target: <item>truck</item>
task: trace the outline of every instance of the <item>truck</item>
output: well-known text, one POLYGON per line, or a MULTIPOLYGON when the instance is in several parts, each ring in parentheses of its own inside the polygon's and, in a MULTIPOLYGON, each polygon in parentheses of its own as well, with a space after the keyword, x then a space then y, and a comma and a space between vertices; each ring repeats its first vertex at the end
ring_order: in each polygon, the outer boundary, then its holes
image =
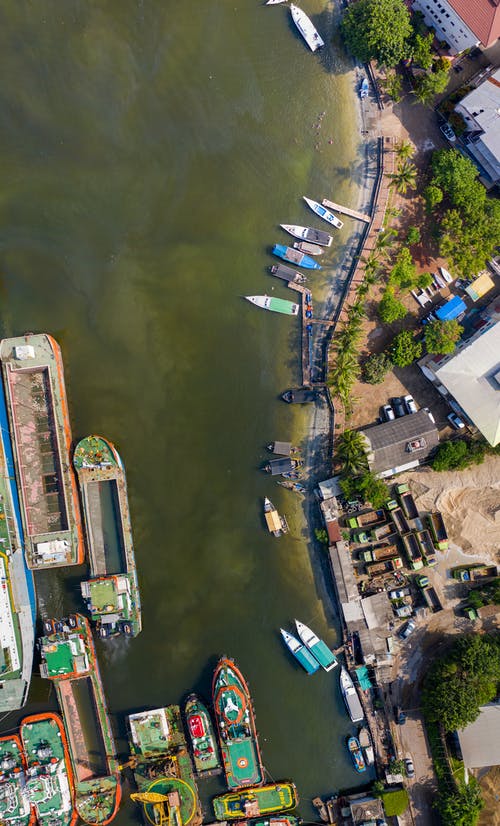
POLYGON ((381 545, 372 549, 372 558, 376 561, 380 561, 394 558, 394 557, 398 556, 398 547, 394 544, 389 545, 381 545))
POLYGON ((408 490, 408 492, 404 492, 398 495, 399 501, 401 505, 403 511, 405 515, 408 519, 418 519, 418 510, 412 495, 408 490))
POLYGON ((423 561, 419 543, 416 536, 413 532, 402 535, 402 539, 409 565, 414 570, 420 570, 423 566, 423 561))
POLYGON ((434 546, 431 535, 427 529, 425 529, 416 533, 417 538, 423 557, 425 565, 432 566, 437 563, 434 546))
POLYGON ((391 511, 391 517, 395 525, 397 530, 400 534, 404 534, 410 532, 410 527, 402 510, 400 507, 399 507, 391 511))
POLYGON ((431 535, 432 535, 435 547, 440 550, 448 550, 448 537, 443 518, 441 513, 437 511, 430 513, 427 518, 427 521, 431 535))
POLYGON ((403 563, 401 557, 395 557, 391 559, 379 562, 366 563, 366 568, 367 572, 371 577, 399 569, 403 567, 403 563))
POLYGON ((431 585, 427 576, 420 576, 416 578, 417 584, 421 591, 424 601, 433 613, 442 610, 443 607, 436 591, 434 587, 431 585))
POLYGON ((474 565, 468 567, 464 566, 460 566, 452 569, 452 574, 453 578, 466 582, 469 581, 477 581, 497 577, 497 565, 474 565))
POLYGON ((365 513, 359 514, 356 518, 357 523, 357 527, 367 527, 372 525, 376 525, 384 522, 385 518, 384 510, 381 509, 376 511, 372 510, 365 513))
POLYGON ((384 538, 394 533, 394 526, 390 523, 385 524, 375 528, 370 531, 370 534, 373 541, 379 541, 384 538))

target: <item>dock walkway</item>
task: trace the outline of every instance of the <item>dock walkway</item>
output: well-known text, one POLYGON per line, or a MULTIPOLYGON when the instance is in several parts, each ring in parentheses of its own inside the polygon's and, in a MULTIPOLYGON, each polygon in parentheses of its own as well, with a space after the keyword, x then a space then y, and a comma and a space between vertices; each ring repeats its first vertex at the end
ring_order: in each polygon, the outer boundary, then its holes
POLYGON ((371 219, 370 215, 358 211, 338 204, 327 199, 323 199, 322 203, 325 207, 334 211, 361 221, 366 223, 370 223, 371 219))

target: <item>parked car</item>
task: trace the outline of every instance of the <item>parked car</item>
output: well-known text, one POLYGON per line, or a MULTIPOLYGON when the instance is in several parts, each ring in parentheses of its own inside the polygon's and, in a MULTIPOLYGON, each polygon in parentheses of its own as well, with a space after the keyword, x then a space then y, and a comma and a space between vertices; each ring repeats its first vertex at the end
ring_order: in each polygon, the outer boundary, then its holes
POLYGON ((410 595, 410 588, 407 587, 399 589, 395 589, 388 592, 389 599, 401 599, 406 596, 410 595))
POLYGON ((432 423, 435 424, 435 420, 434 416, 428 407, 425 407, 424 410, 427 414, 432 423))
POLYGON ((411 414, 417 413, 417 407, 415 402, 412 396, 408 394, 408 395, 404 396, 403 401, 405 406, 408 413, 411 414))
POLYGON ((395 414, 393 409, 391 405, 387 404, 382 407, 383 419, 386 421, 391 421, 395 419, 395 414))
POLYGON ((428 577, 424 575, 420 575, 422 576, 418 576, 416 581, 418 586, 423 589, 429 586, 430 582, 428 577))
POLYGON ((401 397, 394 397, 392 400, 392 407, 395 413, 396 417, 400 417, 405 416, 406 412, 403 400, 401 397))
POLYGON ((440 126, 440 130, 448 141, 452 143, 456 142, 456 136, 452 128, 448 123, 445 123, 440 126))
POLYGON ((447 419, 453 428, 457 430, 465 429, 465 424, 456 414, 452 412, 452 413, 448 414, 447 419))
POLYGON ((412 634, 416 627, 416 623, 412 620, 409 620, 404 626, 399 633, 400 638, 404 640, 408 638, 412 634))
POLYGON ((413 778, 415 775, 414 765, 412 759, 408 757, 406 757, 404 763, 405 761, 405 767, 408 778, 413 778))

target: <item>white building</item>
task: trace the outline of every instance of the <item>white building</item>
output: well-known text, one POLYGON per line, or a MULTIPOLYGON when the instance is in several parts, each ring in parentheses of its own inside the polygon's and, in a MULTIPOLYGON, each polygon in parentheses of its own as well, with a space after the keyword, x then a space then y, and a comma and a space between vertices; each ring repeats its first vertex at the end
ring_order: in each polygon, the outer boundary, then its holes
POLYGON ((473 90, 456 105, 455 111, 463 117, 467 127, 467 132, 465 136, 468 151, 493 183, 498 183, 500 179, 500 68, 495 73, 486 78, 477 88, 473 90))
POLYGON ((433 28, 436 32, 437 39, 448 42, 452 53, 459 53, 467 49, 480 45, 487 47, 492 45, 500 36, 500 4, 494 0, 414 0, 412 8, 423 13, 426 25, 433 28))

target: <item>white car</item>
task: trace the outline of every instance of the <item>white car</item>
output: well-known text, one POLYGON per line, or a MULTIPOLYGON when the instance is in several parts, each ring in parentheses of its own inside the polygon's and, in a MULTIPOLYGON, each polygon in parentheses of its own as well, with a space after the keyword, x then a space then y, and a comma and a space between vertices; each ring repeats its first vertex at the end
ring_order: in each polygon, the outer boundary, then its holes
POLYGON ((412 414, 417 413, 417 407, 415 402, 412 396, 410 395, 405 395, 403 399, 406 409, 409 414, 412 414))
POLYGON ((385 404, 382 409, 384 420, 387 421, 393 421, 395 418, 395 414, 393 409, 391 405, 389 404, 385 404))
POLYGON ((451 126, 447 123, 445 123, 440 126, 441 131, 447 140, 451 143, 456 142, 456 136, 451 126))

